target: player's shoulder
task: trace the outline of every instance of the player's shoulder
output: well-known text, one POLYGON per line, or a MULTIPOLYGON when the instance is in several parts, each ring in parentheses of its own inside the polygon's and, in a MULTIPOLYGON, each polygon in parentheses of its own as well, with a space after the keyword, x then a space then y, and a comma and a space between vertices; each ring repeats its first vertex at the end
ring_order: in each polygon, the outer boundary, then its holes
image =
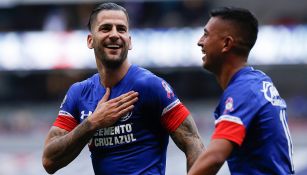
POLYGON ((260 95, 258 94, 262 94, 264 86, 268 85, 269 84, 273 85, 273 83, 270 77, 266 74, 260 70, 254 69, 251 70, 253 71, 248 72, 246 76, 247 78, 244 80, 243 78, 243 81, 247 82, 244 84, 249 87, 248 89, 252 91, 254 93, 260 95))
POLYGON ((135 69, 136 69, 135 74, 133 77, 136 84, 142 86, 150 86, 154 84, 160 83, 164 80, 163 79, 155 74, 149 70, 138 66, 136 66, 135 69))
POLYGON ((263 82, 271 82, 271 79, 264 73, 251 67, 245 67, 237 72, 233 77, 230 82, 224 93, 227 96, 238 96, 238 98, 242 99, 242 97, 257 98, 257 96, 262 96, 263 82))
POLYGON ((240 70, 235 74, 230 82, 229 87, 235 90, 241 91, 248 90, 253 90, 258 88, 261 87, 263 81, 271 81, 270 77, 269 77, 263 72, 259 70, 255 69, 251 67, 246 67, 240 70))

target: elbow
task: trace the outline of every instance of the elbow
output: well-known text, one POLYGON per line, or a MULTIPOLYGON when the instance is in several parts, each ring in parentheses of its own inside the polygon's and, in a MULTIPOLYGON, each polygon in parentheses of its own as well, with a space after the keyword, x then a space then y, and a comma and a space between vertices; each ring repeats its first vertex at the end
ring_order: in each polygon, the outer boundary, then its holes
POLYGON ((53 174, 58 170, 55 165, 53 161, 47 158, 43 158, 42 161, 43 166, 47 173, 49 174, 53 174))

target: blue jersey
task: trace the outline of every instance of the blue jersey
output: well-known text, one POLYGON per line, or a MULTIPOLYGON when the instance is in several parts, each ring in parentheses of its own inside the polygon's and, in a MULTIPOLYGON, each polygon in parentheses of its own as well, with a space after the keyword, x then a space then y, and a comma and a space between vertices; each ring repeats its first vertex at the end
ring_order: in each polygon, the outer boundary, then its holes
POLYGON ((229 140, 237 144, 227 161, 231 174, 237 175, 246 174, 260 175, 269 174, 276 174, 280 175, 293 174, 294 170, 292 159, 292 143, 289 130, 287 123, 286 107, 286 103, 280 96, 277 90, 274 86, 270 78, 262 72, 255 70, 251 67, 245 67, 236 73, 232 78, 228 86, 225 90, 215 111, 215 130, 212 139, 221 138, 229 140))
MULTIPOLYGON (((188 111, 179 100, 170 87, 165 81, 146 70, 135 65, 132 65, 122 80, 115 86, 111 90, 110 99, 117 97, 124 93, 133 90, 139 93, 139 99, 136 103, 133 111, 129 112, 113 125, 109 127, 98 129, 89 143, 94 171, 96 175, 127 175, 152 174, 159 175, 165 174, 166 152, 168 143, 169 133, 175 131, 188 115, 188 111)), ((60 109, 59 116, 53 125, 70 131, 85 119, 93 113, 98 103, 107 90, 101 84, 99 74, 95 75, 84 81, 76 83, 70 87, 60 109)))

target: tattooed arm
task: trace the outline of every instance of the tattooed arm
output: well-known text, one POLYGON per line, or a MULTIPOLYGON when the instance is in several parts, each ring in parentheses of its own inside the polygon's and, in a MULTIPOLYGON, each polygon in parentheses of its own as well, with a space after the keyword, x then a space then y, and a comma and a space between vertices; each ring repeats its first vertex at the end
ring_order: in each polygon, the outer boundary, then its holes
POLYGON ((110 94, 110 90, 108 88, 105 94, 98 104, 93 114, 85 120, 70 132, 67 131, 58 127, 53 126, 50 130, 46 139, 42 161, 44 167, 48 173, 53 174, 59 169, 67 165, 77 157, 93 135, 97 129, 107 127, 113 124, 122 116, 133 109, 133 105, 138 99, 138 93, 132 91, 115 98, 108 101, 107 100, 110 94))
POLYGON ((178 147, 179 148, 185 153, 187 161, 187 171, 189 171, 189 170, 198 157, 203 151, 204 150, 204 146, 201 139, 199 134, 195 123, 191 115, 189 115, 179 127, 175 131, 170 134, 172 139, 178 147))
POLYGON ((96 130, 90 130, 90 126, 88 121, 84 121, 72 131, 70 132, 55 126, 52 126, 49 132, 46 140, 45 145, 43 156, 43 165, 47 172, 51 174, 55 173, 59 169, 65 166, 77 157, 92 136, 96 130))

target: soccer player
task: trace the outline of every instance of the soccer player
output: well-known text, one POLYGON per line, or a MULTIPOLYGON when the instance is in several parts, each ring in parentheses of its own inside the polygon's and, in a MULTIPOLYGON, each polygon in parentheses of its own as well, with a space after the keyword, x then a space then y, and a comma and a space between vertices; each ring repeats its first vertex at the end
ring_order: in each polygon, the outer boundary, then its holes
POLYGON ((132 49, 131 38, 129 33, 128 14, 124 8, 114 3, 104 3, 97 6, 91 13, 88 25, 90 32, 87 39, 88 47, 94 50, 98 73, 84 81, 73 84, 68 91, 62 103, 58 116, 50 130, 45 142, 43 157, 43 165, 48 173, 53 173, 72 162, 87 144, 91 152, 91 156, 94 172, 98 175, 133 175, 148 174, 161 175, 165 174, 166 156, 169 135, 181 150, 185 153, 187 161, 187 170, 191 167, 204 148, 195 124, 188 110, 179 100, 168 83, 147 70, 135 65, 131 65, 127 59, 128 50, 132 49))
POLYGON ((257 39, 258 27, 257 19, 246 9, 225 7, 216 9, 211 12, 211 17, 204 28, 204 33, 197 44, 202 48, 203 55, 203 67, 213 73, 216 77, 219 84, 224 91, 220 99, 220 101, 214 113, 215 121, 215 129, 210 142, 207 148, 196 161, 193 165, 188 174, 191 175, 207 175, 216 174, 225 161, 227 160, 230 171, 232 175, 246 174, 261 175, 267 174, 268 175, 276 174, 280 175, 293 174, 294 170, 292 159, 292 143, 287 123, 286 104, 279 94, 271 79, 266 74, 247 65, 248 56, 257 39))

